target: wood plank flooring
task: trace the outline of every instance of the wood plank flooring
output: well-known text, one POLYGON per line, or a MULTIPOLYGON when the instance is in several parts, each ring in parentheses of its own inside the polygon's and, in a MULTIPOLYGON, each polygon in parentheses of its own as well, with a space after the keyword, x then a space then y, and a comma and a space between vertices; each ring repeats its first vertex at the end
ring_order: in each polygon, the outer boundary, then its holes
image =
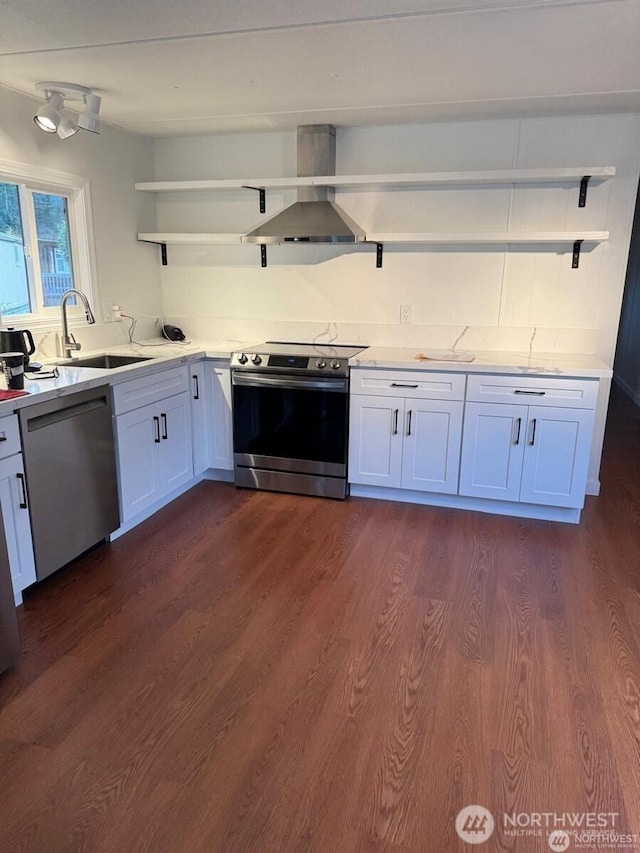
POLYGON ((483 803, 496 817, 496 831, 480 850, 548 851, 547 834, 514 838, 501 828, 502 812, 616 812, 618 830, 640 834, 640 411, 615 395, 607 434, 600 499, 589 498, 580 527, 360 499, 343 502, 237 490, 227 484, 205 482, 112 545, 98 549, 31 591, 19 616, 24 652, 20 666, 0 678, 0 850, 35 853, 232 851, 264 853, 379 851, 441 852, 471 850, 454 832, 454 817, 465 804, 483 803))

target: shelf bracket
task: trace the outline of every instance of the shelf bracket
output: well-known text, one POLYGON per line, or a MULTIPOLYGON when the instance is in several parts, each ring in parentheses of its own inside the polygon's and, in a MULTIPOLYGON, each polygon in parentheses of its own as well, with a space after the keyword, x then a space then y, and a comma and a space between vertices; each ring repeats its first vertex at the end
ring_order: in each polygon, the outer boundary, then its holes
POLYGON ((382 268, 383 264, 383 243, 376 243, 376 268, 382 268))
POLYGON ((261 263, 261 267, 266 269, 267 265, 267 248, 266 244, 260 244, 261 263))
POLYGON ((163 266, 167 266, 167 244, 164 242, 160 242, 145 240, 139 240, 139 242, 145 242, 151 244, 160 246, 161 254, 161 262, 163 266))
POLYGON ((259 193, 259 212, 263 215, 266 211, 266 194, 264 188, 254 187, 246 185, 243 185, 243 188, 253 190, 259 193))
POLYGON ((579 263, 581 247, 583 240, 580 239, 575 241, 573 245, 572 266, 573 270, 579 268, 579 263))
POLYGON ((590 180, 591 176, 586 174, 581 180, 579 194, 578 208, 583 208, 586 206, 587 190, 588 184, 590 180))

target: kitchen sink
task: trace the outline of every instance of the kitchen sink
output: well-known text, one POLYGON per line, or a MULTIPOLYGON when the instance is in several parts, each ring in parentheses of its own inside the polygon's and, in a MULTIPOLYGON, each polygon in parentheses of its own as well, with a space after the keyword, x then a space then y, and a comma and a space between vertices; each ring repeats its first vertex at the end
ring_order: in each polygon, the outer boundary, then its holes
POLYGON ((81 367, 103 369, 112 369, 121 367, 148 360, 152 357, 123 355, 102 354, 98 355, 58 362, 58 366, 67 367, 81 367))

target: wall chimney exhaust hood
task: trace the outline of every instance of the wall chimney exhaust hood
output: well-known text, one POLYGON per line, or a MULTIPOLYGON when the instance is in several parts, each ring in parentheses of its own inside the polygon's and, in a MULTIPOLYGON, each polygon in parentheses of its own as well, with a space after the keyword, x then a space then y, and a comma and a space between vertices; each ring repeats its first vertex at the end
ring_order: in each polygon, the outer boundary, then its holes
MULTIPOLYGON (((298 200, 246 235, 242 242, 258 244, 314 243, 319 244, 350 244, 367 241, 365 233, 333 200, 335 192, 333 187, 298 187, 298 200)), ((331 124, 299 126, 297 130, 297 177, 305 177, 335 175, 336 163, 336 130, 331 124)))

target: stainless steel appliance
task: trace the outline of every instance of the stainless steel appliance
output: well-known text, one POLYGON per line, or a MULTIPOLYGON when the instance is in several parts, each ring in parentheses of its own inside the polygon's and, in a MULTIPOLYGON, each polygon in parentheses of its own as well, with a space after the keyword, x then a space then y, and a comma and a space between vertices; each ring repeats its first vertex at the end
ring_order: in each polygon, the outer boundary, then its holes
POLYGON ((29 501, 37 577, 41 580, 108 536, 120 525, 110 390, 109 386, 100 386, 21 409, 19 413, 27 489, 29 501))
MULTIPOLYGON (((286 243, 357 243, 366 241, 365 232, 334 202, 335 190, 333 186, 317 186, 299 187, 297 202, 279 212, 245 236, 244 242, 261 244, 286 243)), ((306 177, 336 175, 336 129, 330 124, 300 125, 297 132, 297 177, 306 177)))
POLYGON ((4 527, 0 514, 0 673, 17 663, 20 652, 20 643, 15 609, 13 588, 11 579, 4 527))
POLYGON ((347 495, 348 393, 349 371, 348 360, 366 347, 278 342, 268 342, 258 347, 233 353, 231 359, 233 409, 234 480, 237 486, 323 496, 342 499, 347 495))

